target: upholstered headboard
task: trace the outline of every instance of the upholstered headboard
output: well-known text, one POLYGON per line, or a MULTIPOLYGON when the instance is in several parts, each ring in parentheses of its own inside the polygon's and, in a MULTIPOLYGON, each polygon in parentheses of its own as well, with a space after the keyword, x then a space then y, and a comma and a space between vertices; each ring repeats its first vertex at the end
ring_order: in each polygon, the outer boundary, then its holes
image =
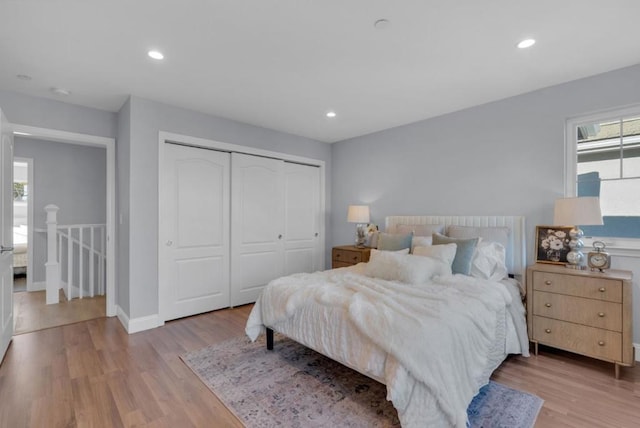
POLYGON ((506 250, 506 264, 508 271, 521 281, 525 280, 526 262, 525 221, 524 216, 388 216, 385 220, 385 231, 393 234, 396 230, 397 225, 417 225, 434 224, 447 226, 452 225, 480 227, 506 227, 510 229, 508 244, 506 250))

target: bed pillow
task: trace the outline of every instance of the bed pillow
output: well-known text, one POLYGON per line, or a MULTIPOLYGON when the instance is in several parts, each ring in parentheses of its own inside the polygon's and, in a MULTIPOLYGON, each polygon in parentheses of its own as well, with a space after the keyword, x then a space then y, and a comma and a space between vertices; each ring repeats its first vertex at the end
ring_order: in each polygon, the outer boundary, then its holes
POLYGON ((417 256, 425 257, 429 257, 443 262, 443 268, 439 273, 439 275, 451 275, 452 271, 451 266, 455 257, 457 245, 455 244, 444 244, 442 245, 420 246, 415 247, 413 254, 417 256))
POLYGON ((417 247, 424 247, 431 246, 432 244, 432 236, 413 236, 412 239, 412 248, 411 252, 413 253, 414 249, 417 247))
POLYGON ((378 244, 377 249, 380 250, 390 251, 394 251, 411 248, 412 234, 391 234, 382 232, 378 234, 378 244))
POLYGON ((502 244, 495 242, 481 242, 477 245, 472 262, 470 275, 477 278, 499 281, 509 276, 506 265, 506 252, 505 248, 502 244))
POLYGON ((509 244, 510 229, 507 227, 484 227, 466 226, 450 225, 447 229, 447 236, 454 238, 465 239, 478 238, 478 237, 485 241, 500 243, 503 247, 507 248, 509 244))
POLYGON ((410 225, 400 224, 396 226, 396 233, 402 234, 406 234, 411 233, 415 236, 427 236, 431 237, 433 233, 439 233, 443 234, 445 230, 445 225, 439 224, 410 225))
POLYGON ((369 262, 365 265, 364 272, 366 276, 392 281, 398 281, 410 284, 423 284, 429 281, 433 276, 440 275, 445 267, 445 263, 434 258, 410 255, 399 254, 395 252, 371 250, 371 254, 369 262))
POLYGON ((449 237, 435 233, 433 235, 433 244, 435 245, 455 243, 457 246, 456 251, 456 255, 452 264, 452 272, 467 275, 469 275, 471 270, 471 265, 474 252, 480 238, 465 239, 461 239, 449 237))

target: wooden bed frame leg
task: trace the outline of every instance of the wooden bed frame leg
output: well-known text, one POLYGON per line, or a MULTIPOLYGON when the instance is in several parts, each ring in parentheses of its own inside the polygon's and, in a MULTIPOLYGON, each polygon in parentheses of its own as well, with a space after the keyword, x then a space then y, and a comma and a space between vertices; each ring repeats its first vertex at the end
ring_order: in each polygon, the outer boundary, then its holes
POLYGON ((267 350, 273 350, 274 336, 274 331, 271 329, 267 327, 266 330, 267 350))

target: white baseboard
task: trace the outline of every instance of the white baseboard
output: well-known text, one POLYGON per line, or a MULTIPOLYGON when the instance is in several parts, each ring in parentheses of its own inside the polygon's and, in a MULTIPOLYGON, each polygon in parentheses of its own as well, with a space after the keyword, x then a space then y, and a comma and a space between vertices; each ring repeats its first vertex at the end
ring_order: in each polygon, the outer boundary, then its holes
POLYGON ((131 319, 124 312, 121 307, 117 306, 117 316, 118 318, 129 334, 137 333, 138 332, 155 328, 160 326, 164 324, 164 323, 160 321, 158 314, 137 318, 131 319))
POLYGON ((638 343, 634 343, 633 345, 635 349, 635 360, 636 362, 640 362, 640 344, 638 343))
POLYGON ((46 289, 46 282, 44 281, 36 281, 38 282, 33 282, 31 283, 31 287, 26 290, 28 291, 45 291, 46 289))

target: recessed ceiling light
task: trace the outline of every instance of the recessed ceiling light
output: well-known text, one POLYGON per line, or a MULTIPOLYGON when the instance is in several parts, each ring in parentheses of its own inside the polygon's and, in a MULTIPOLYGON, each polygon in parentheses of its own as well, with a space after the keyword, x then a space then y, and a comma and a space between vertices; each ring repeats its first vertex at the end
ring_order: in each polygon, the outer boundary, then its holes
POLYGON ((16 135, 24 136, 28 136, 32 135, 32 134, 24 132, 16 131, 14 131, 13 134, 16 135))
POLYGON ((28 75, 23 74, 19 74, 15 76, 20 80, 27 81, 28 81, 32 80, 32 77, 28 75))
POLYGON ((388 28, 390 25, 390 21, 386 19, 380 19, 376 21, 375 20, 374 26, 376 29, 381 30, 388 28))
POLYGON ((68 96, 72 93, 69 90, 62 88, 53 87, 49 90, 54 94, 60 96, 68 96))
POLYGON ((524 39, 517 44, 517 47, 521 49, 528 48, 534 45, 537 42, 533 39, 524 39))
POLYGON ((330 111, 326 113, 326 117, 331 118, 332 118, 336 117, 336 113, 334 111, 330 111))
POLYGON ((159 51, 155 50, 151 50, 148 52, 148 56, 152 58, 157 60, 161 60, 164 59, 164 55, 159 51))

